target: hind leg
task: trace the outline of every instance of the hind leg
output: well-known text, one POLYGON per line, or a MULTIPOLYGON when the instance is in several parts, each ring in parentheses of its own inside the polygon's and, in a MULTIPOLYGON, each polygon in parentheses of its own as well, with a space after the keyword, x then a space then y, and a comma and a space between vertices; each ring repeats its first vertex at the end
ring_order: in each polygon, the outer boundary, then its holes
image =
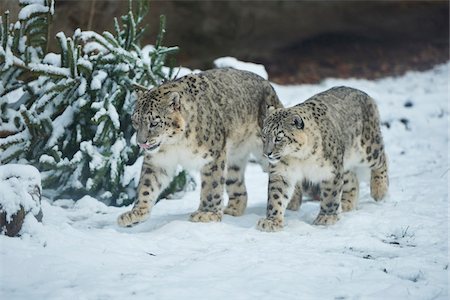
POLYGON ((302 184, 301 182, 297 182, 294 192, 293 196, 291 198, 289 203, 287 207, 288 210, 297 211, 298 211, 301 205, 302 201, 302 184))
POLYGON ((246 208, 247 204, 247 193, 245 184, 244 180, 245 170, 245 166, 246 160, 243 160, 241 163, 231 162, 227 170, 226 189, 229 199, 228 204, 223 213, 230 215, 235 216, 241 216, 244 212, 246 208))
MULTIPOLYGON (((382 200, 386 195, 388 191, 389 184, 388 169, 387 158, 385 153, 383 149, 380 150, 381 154, 377 162, 371 169, 371 177, 370 184, 371 196, 377 201, 382 200)), ((371 156, 374 156, 377 152, 376 153, 371 156)))
POLYGON ((343 176, 343 187, 342 192, 341 203, 342 211, 346 212, 355 209, 358 201, 359 195, 359 182, 357 177, 355 173, 351 171, 346 171, 343 176))

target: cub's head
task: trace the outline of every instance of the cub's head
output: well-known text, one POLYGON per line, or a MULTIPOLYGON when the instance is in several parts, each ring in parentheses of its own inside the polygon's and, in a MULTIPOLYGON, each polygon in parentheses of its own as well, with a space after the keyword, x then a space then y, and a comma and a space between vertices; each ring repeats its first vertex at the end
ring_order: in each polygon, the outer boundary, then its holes
POLYGON ((301 157, 305 154, 308 139, 304 121, 300 115, 293 110, 288 108, 283 108, 277 109, 269 108, 269 114, 264 121, 262 132, 264 155, 269 159, 269 163, 274 164, 278 163, 282 157, 290 155, 301 157))
POLYGON ((181 113, 180 94, 175 91, 165 90, 162 86, 154 89, 144 91, 140 90, 136 92, 138 96, 132 118, 132 125, 137 132, 136 139, 139 146, 149 152, 154 153, 158 151, 161 145, 173 143, 181 135, 185 128, 185 123, 181 113))

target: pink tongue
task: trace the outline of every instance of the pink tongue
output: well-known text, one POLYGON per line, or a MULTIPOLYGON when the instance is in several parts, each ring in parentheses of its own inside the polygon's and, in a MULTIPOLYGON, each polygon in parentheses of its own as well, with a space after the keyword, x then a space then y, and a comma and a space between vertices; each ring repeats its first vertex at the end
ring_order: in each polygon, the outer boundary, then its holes
POLYGON ((146 144, 139 144, 140 147, 144 149, 146 149, 150 147, 150 145, 146 144))

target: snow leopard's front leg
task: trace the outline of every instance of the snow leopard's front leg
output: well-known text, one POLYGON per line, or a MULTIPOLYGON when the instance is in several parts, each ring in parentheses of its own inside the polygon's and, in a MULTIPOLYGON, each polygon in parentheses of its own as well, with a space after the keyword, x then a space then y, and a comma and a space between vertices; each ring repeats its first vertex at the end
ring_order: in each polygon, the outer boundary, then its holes
POLYGON ((163 167, 153 165, 147 157, 146 157, 143 164, 137 193, 137 198, 131 211, 124 213, 118 217, 118 224, 123 227, 130 227, 146 220, 149 216, 151 210, 160 194, 169 184, 174 174, 163 167))
POLYGON ((341 211, 341 201, 343 186, 343 175, 341 172, 337 172, 333 178, 329 180, 322 181, 320 185, 321 198, 320 211, 317 217, 314 222, 315 225, 332 225, 336 223, 339 219, 339 215, 341 211))
POLYGON ((268 195, 268 199, 266 217, 258 221, 257 228, 262 231, 273 232, 282 230, 284 223, 284 214, 287 206, 294 192, 294 190, 297 182, 285 176, 278 174, 272 169, 269 174, 268 195))
POLYGON ((190 220, 194 222, 221 222, 223 214, 222 209, 222 205, 224 189, 225 177, 224 177, 226 162, 225 160, 226 156, 225 151, 222 151, 217 158, 204 166, 201 170, 201 193, 199 209, 191 214, 190 220))

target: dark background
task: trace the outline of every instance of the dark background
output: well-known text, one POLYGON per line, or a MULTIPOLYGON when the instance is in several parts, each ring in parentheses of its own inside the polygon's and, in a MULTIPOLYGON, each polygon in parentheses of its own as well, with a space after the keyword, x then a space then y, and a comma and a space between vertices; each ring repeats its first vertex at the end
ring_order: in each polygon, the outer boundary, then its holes
MULTIPOLYGON (((149 28, 143 42, 154 44, 158 26, 160 14, 165 14, 167 18, 165 45, 178 45, 182 49, 176 57, 178 64, 188 67, 205 69, 211 67, 214 59, 223 56, 233 56, 239 59, 265 64, 271 80, 281 83, 312 83, 327 77, 351 77, 374 78, 390 75, 399 75, 408 70, 424 70, 449 60, 449 1, 416 1, 412 0, 384 1, 221 1, 208 0, 188 1, 152 1, 147 21, 149 28)), ((112 31, 113 17, 123 15, 127 10, 128 0, 56 0, 52 37, 60 30, 71 36, 76 28, 101 32, 105 30, 112 31)), ((0 0, 0 11, 10 9, 12 19, 17 15, 18 6, 16 0, 0 0)))

